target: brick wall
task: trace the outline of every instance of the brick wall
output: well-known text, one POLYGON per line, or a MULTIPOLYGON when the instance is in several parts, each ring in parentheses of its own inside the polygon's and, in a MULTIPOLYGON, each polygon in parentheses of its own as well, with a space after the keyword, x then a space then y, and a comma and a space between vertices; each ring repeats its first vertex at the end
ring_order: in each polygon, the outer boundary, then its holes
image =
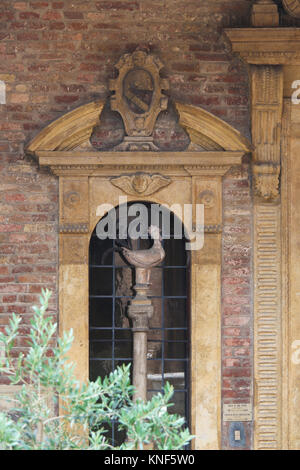
MULTIPOLYGON (((170 80, 170 95, 175 100, 202 107, 223 119, 249 137, 248 86, 247 71, 241 62, 231 55, 229 46, 221 32, 224 27, 249 25, 249 12, 252 0, 103 0, 99 1, 0 0, 0 79, 6 83, 7 103, 0 106, 0 168, 1 172, 0 199, 0 327, 6 324, 12 311, 24 315, 24 335, 33 304, 37 302, 41 287, 48 287, 54 291, 51 307, 52 312, 57 312, 57 249, 58 193, 57 178, 40 169, 24 155, 24 146, 45 126, 71 109, 95 99, 105 99, 108 93, 107 80, 115 75, 114 65, 122 54, 135 50, 137 46, 143 46, 159 56, 165 65, 163 75, 170 80)), ((223 269, 223 401, 248 400, 251 388, 250 251, 250 217, 251 209, 248 172, 227 176, 224 184, 225 218, 223 269)), ((24 337, 19 337, 17 347, 24 348, 24 337)), ((224 433, 224 447, 229 446, 224 433)))
MULTIPOLYGON (((253 332, 252 321, 252 252, 251 248, 252 232, 252 205, 249 176, 249 164, 246 160, 241 168, 232 169, 224 179, 223 188, 224 208, 223 219, 224 223, 222 269, 222 391, 223 405, 229 403, 251 403, 253 398, 252 381, 253 366, 252 341, 253 332)), ((250 448, 252 443, 252 422, 245 423, 246 444, 243 448, 250 448)), ((223 423, 223 448, 231 448, 229 438, 229 423, 223 423)))

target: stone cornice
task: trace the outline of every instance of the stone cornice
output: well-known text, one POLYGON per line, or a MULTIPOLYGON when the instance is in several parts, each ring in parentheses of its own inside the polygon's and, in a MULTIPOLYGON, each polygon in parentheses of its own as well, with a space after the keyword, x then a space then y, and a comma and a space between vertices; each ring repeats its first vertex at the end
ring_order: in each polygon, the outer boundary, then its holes
POLYGON ((244 152, 217 151, 213 152, 124 152, 75 152, 53 151, 39 151, 36 153, 40 166, 50 167, 54 174, 63 175, 74 175, 77 173, 81 175, 92 176, 98 175, 109 176, 114 176, 116 172, 125 171, 131 172, 156 170, 165 175, 171 174, 175 171, 179 174, 185 175, 190 174, 224 175, 232 166, 241 164, 241 162, 244 152))
POLYGON ((224 31, 232 45, 232 51, 239 54, 243 60, 249 64, 264 65, 269 65, 300 64, 300 28, 279 28, 239 28, 225 29, 224 31))

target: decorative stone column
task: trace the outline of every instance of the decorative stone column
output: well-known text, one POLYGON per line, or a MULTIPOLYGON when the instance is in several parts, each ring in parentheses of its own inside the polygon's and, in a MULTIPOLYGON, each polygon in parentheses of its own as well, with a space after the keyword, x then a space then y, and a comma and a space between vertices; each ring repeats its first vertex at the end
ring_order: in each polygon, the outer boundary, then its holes
POLYGON ((149 329, 149 321, 153 314, 154 309, 149 298, 146 296, 150 286, 148 279, 148 269, 136 268, 136 283, 133 289, 136 291, 136 295, 128 307, 128 315, 132 320, 133 342, 133 386, 135 387, 134 400, 138 398, 146 402, 147 396, 147 333, 149 329))
POLYGON ((280 184, 281 164, 281 134, 283 103, 283 65, 289 62, 290 58, 297 56, 297 37, 294 32, 284 29, 267 27, 276 25, 264 11, 272 7, 274 13, 277 8, 272 2, 258 2, 253 8, 252 22, 257 26, 264 26, 264 28, 250 28, 225 31, 232 43, 233 51, 237 51, 249 66, 251 90, 251 107, 252 141, 254 148, 252 164, 254 204, 254 421, 254 449, 281 449, 284 444, 283 416, 284 406, 283 398, 284 385, 282 379, 284 365, 282 354, 283 329, 282 292, 282 237, 280 184), (258 13, 262 13, 259 20, 258 13))

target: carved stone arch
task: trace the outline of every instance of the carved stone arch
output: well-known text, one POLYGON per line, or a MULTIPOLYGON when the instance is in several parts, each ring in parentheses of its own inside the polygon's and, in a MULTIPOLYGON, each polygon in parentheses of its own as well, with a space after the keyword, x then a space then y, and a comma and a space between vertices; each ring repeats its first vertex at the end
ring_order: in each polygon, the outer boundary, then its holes
MULTIPOLYGON (((89 353, 88 340, 88 253, 90 236, 101 216, 99 207, 108 204, 115 206, 120 204, 120 197, 127 197, 129 201, 146 200, 171 207, 174 203, 183 204, 205 204, 204 245, 202 249, 191 252, 191 349, 191 397, 192 415, 191 432, 196 435, 195 449, 218 449, 222 446, 220 441, 221 419, 221 257, 222 215, 222 177, 232 166, 240 165, 244 154, 251 152, 251 145, 239 132, 223 121, 202 109, 176 102, 180 125, 189 133, 191 144, 186 150, 179 152, 145 151, 98 151, 90 146, 89 139, 94 127, 98 122, 103 102, 92 102, 67 113, 49 125, 34 138, 27 148, 27 152, 36 157, 40 166, 49 167, 59 178, 59 318, 60 332, 73 328, 75 340, 69 355, 70 359, 77 363, 76 372, 80 381, 88 378, 89 353)), ((192 216, 194 225, 196 221, 195 209, 192 216)))

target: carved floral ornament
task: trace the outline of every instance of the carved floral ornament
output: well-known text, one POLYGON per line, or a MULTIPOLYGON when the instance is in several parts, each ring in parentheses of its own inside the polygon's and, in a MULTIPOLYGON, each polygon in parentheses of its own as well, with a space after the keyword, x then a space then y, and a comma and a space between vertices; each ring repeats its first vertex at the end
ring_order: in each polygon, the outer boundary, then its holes
POLYGON ((215 203, 215 195, 213 191, 209 190, 205 190, 200 193, 198 197, 199 203, 204 204, 205 208, 210 208, 214 207, 215 203))
POLYGON ((81 198, 79 192, 75 191, 69 191, 65 193, 64 192, 63 199, 64 203, 67 207, 72 208, 74 207, 80 202, 81 198))
POLYGON ((279 197, 279 190, 280 164, 254 164, 252 168, 253 172, 254 194, 258 197, 262 199, 267 202, 270 201, 276 201, 279 197))

